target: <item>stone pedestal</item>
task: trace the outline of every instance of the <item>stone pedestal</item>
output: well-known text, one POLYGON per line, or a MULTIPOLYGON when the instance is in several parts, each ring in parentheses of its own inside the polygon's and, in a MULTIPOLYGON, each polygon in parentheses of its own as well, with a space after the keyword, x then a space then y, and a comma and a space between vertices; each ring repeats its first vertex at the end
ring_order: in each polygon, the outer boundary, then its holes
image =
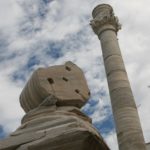
POLYGON ((145 145, 144 139, 137 110, 134 99, 128 79, 126 71, 121 54, 116 34, 119 29, 120 29, 120 25, 116 16, 115 17, 113 11, 112 7, 106 4, 101 4, 103 5, 99 5, 94 9, 92 14, 94 19, 91 21, 91 25, 93 29, 93 31, 97 34, 99 39, 101 43, 102 50, 104 63, 107 77, 108 85, 110 94, 113 113, 115 121, 118 141, 120 150, 146 150, 145 145))
POLYGON ((90 95, 88 87, 82 71, 81 69, 71 62, 67 62, 65 65, 55 66, 35 71, 23 90, 20 97, 20 101, 23 108, 27 113, 22 119, 21 126, 6 139, 0 141, 0 150, 109 150, 108 146, 107 146, 98 132, 92 125, 91 119, 81 112, 79 108, 85 104, 88 99, 90 95))
POLYGON ((31 111, 25 115, 22 121, 22 125, 14 132, 13 132, 9 138, 4 140, 5 141, 0 142, 0 150, 61 150, 97 150, 110 150, 104 142, 102 138, 97 131, 93 128, 91 123, 91 119, 89 118, 81 112, 78 108, 69 106, 62 107, 52 106, 51 107, 47 106, 41 106, 31 111))

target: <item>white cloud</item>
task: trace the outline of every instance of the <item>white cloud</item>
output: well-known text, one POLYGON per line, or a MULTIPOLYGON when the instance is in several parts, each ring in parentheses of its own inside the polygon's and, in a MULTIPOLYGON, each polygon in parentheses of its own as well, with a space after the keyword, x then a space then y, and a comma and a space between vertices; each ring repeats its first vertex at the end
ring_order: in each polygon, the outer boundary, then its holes
POLYGON ((19 103, 18 96, 21 91, 21 87, 17 86, 15 83, 11 83, 11 81, 7 78, 5 74, 1 73, 0 74, 0 82, 1 84, 0 89, 1 93, 0 96, 0 124, 3 125, 4 129, 5 129, 6 133, 8 133, 16 129, 17 125, 18 127, 20 123, 20 120, 23 115, 24 114, 22 109, 21 108, 19 103))
POLYGON ((0 28, 4 28, 8 30, 10 29, 8 28, 14 25, 16 25, 16 22, 17 24, 19 18, 22 16, 22 12, 20 7, 18 5, 16 0, 11 0, 7 1, 1 0, 0 3, 0 17, 1 19, 0 24, 0 28))
POLYGON ((109 147, 113 150, 118 150, 118 146, 117 139, 115 131, 113 131, 105 135, 104 136, 106 141, 109 147))

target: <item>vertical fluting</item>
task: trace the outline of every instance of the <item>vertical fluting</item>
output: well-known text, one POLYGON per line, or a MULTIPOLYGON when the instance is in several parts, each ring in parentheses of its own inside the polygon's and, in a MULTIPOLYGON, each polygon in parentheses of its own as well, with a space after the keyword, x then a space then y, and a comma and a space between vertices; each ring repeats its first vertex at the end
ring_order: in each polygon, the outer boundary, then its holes
POLYGON ((101 43, 102 50, 104 63, 106 72, 109 89, 110 94, 113 113, 116 126, 116 129, 119 147, 120 150, 146 150, 144 139, 137 110, 134 99, 129 82, 123 61, 120 50, 118 42, 116 33, 120 28, 120 24, 118 23, 118 19, 114 16, 112 7, 108 5, 104 4, 100 5, 98 5, 93 11, 92 16, 93 14, 93 20, 91 21, 91 25, 93 29, 93 31, 97 34, 99 39, 100 39, 101 43))

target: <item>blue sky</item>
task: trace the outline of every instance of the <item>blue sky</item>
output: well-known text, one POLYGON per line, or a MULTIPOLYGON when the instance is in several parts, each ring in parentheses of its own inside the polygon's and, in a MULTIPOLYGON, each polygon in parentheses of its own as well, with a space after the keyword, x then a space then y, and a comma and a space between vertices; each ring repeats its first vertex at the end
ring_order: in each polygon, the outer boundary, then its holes
POLYGON ((19 104, 19 96, 22 89, 34 70, 40 67, 45 67, 54 65, 63 64, 67 61, 72 61, 83 69, 91 92, 91 97, 86 105, 81 110, 92 118, 94 126, 98 129, 112 150, 118 149, 111 108, 108 90, 103 63, 100 44, 98 39, 90 27, 89 23, 92 18, 91 13, 96 4, 107 3, 112 5, 122 25, 122 30, 118 32, 118 37, 122 53, 135 98, 139 113, 146 142, 150 142, 150 123, 149 119, 150 109, 150 104, 149 100, 150 96, 150 89, 147 87, 150 83, 149 79, 150 73, 149 45, 150 41, 150 30, 149 26, 150 22, 149 17, 150 17, 149 0, 140 1, 134 0, 119 1, 121 0, 38 0, 1 0, 0 3, 0 59, 0 104, 0 139, 14 130, 20 125, 20 121, 24 114, 24 113, 19 104))

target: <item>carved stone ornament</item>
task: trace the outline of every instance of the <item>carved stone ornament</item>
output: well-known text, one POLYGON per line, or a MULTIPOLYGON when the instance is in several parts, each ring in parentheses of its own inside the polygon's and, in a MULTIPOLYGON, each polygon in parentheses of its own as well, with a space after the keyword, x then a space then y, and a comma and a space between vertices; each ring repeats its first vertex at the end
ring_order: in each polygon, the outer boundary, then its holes
POLYGON ((114 27, 115 32, 117 32, 120 28, 121 30, 121 26, 119 22, 117 17, 113 15, 115 14, 114 13, 113 10, 111 6, 107 4, 101 4, 103 5, 98 5, 98 6, 94 8, 93 13, 92 11, 93 20, 91 20, 90 24, 92 27, 93 31, 97 34, 99 34, 99 30, 101 30, 101 28, 105 25, 112 25, 112 30, 114 27))

